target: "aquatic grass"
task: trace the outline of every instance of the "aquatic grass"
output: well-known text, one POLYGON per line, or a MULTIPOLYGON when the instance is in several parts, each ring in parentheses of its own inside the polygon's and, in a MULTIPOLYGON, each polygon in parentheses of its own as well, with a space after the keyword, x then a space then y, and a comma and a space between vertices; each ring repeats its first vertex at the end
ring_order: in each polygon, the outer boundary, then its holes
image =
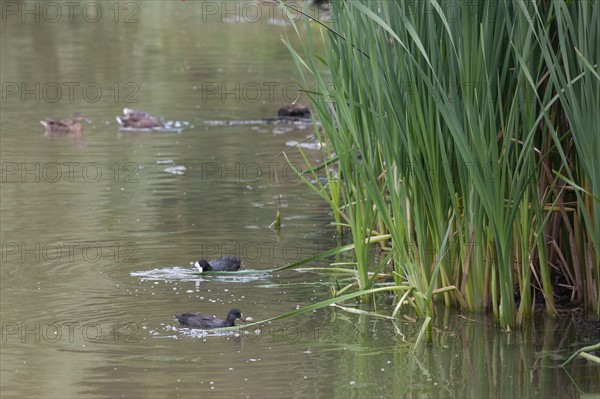
MULTIPOLYGON (((422 325, 413 348, 413 352, 416 352, 419 346, 425 339, 426 335, 431 334, 431 329, 430 331, 432 317, 427 316, 429 317, 426 317, 422 325)), ((427 341, 431 341, 431 338, 427 340, 427 341)))
MULTIPOLYGON (((576 188, 575 193, 579 205, 576 217, 582 220, 588 243, 579 249, 579 255, 584 266, 580 286, 575 288, 586 298, 584 302, 589 309, 595 309, 600 318, 600 258, 597 251, 600 246, 600 203, 597 199, 600 195, 600 173, 596 163, 596 158, 600 150, 600 137, 597 130, 600 125, 600 68, 598 61, 600 57, 600 7, 585 0, 576 4, 569 4, 565 2, 552 2, 549 7, 549 12, 554 21, 556 37, 551 37, 546 29, 537 29, 541 53, 548 66, 549 77, 560 100, 561 114, 566 118, 577 155, 576 167, 572 173, 570 168, 564 169, 569 181, 576 182, 575 187, 584 187, 583 191, 576 188)), ((563 151, 558 132, 550 126, 550 132, 564 165, 572 163, 571 157, 563 151)), ((531 24, 539 26, 545 22, 537 8, 531 24)))
MULTIPOLYGON (((433 99, 427 100, 426 107, 414 107, 400 120, 390 120, 399 116, 393 114, 394 110, 380 100, 393 95, 403 94, 402 91, 369 93, 371 88, 378 89, 382 87, 381 82, 371 82, 371 77, 378 78, 379 74, 365 74, 357 81, 366 83, 356 90, 341 94, 335 101, 337 110, 342 116, 337 122, 338 128, 328 137, 340 158, 347 153, 349 162, 340 162, 341 177, 348 187, 346 191, 356 205, 349 210, 355 242, 368 234, 363 224, 375 218, 368 212, 374 208, 380 210, 379 216, 397 243, 407 243, 397 265, 412 285, 420 287, 420 292, 431 291, 431 283, 437 284, 437 279, 433 279, 426 266, 434 264, 436 248, 427 245, 420 248, 412 243, 441 243, 443 232, 450 227, 443 222, 448 214, 449 204, 455 196, 448 196, 445 183, 453 179, 428 178, 427 173, 434 171, 438 173, 443 160, 451 159, 445 148, 441 147, 439 137, 425 134, 425 130, 433 133, 440 124, 439 119, 426 109, 433 107, 433 99), (386 108, 383 112, 359 108, 362 101, 352 98, 360 98, 362 92, 370 94, 368 103, 386 108), (373 127, 367 133, 357 122, 373 127), (355 157, 356 149, 362 153, 362 163, 355 157), (348 141, 339 141, 347 135, 338 133, 348 131, 348 141), (417 178, 403 181, 407 173, 417 178), (402 147, 408 148, 405 153, 396 153, 402 147), (376 174, 371 171, 373 164, 377 165, 376 174), (384 143, 379 147, 373 137, 384 143), (418 253, 408 253, 415 248, 418 253), (383 114, 387 118, 376 118, 383 114), (404 132, 397 131, 404 126, 404 132), (357 176, 348 180, 347 176, 357 176), (388 208, 391 212, 381 211, 388 208)), ((348 20, 349 25, 364 27, 370 18, 386 31, 391 33, 395 40, 403 42, 384 21, 360 4, 351 3, 365 13, 357 16, 355 20, 348 20)), ((410 27, 404 40, 412 40, 421 53, 425 52, 418 34, 410 27)), ((358 265, 364 277, 364 249, 357 248, 358 265)), ((362 60, 357 60, 352 66, 361 71, 362 60)), ((408 105, 406 101, 397 98, 390 101, 408 105)), ((370 45, 364 52, 371 54, 375 51, 370 45)), ((427 312, 425 302, 419 301, 423 311, 427 312)), ((377 43, 377 40, 366 39, 366 43, 377 43)), ((447 283, 447 274, 444 270, 442 274, 447 283)), ((432 65, 427 58, 425 64, 432 65)), ((424 73, 418 70, 412 74, 424 73)), ((370 65, 376 69, 379 65, 370 65)), ((433 88, 433 81, 428 85, 433 88)))
MULTIPOLYGON (((439 300, 473 310, 490 309, 504 328, 522 325, 531 314, 536 291, 542 292, 548 313, 556 314, 551 269, 555 265, 575 282, 574 292, 592 309, 599 311, 598 210, 598 178, 592 154, 598 153, 598 111, 599 96, 597 55, 600 32, 598 27, 600 4, 587 2, 537 2, 500 0, 495 8, 486 3, 461 0, 452 3, 461 9, 461 18, 447 14, 449 8, 435 0, 415 2, 333 1, 334 22, 320 33, 329 50, 317 56, 312 34, 296 48, 286 42, 308 89, 315 116, 323 127, 317 133, 329 171, 335 159, 338 175, 332 180, 339 196, 332 210, 343 215, 353 240, 359 291, 372 286, 371 268, 379 271, 391 259, 396 283, 415 287, 411 303, 419 315, 433 317, 432 293, 442 289, 439 300), (389 255, 377 266, 368 261, 372 233, 391 236, 389 241, 379 241, 389 255), (578 150, 576 154, 568 153, 570 142, 578 150)), ((317 173, 307 161, 304 172, 317 173)), ((305 30, 313 29, 306 20, 305 30)))

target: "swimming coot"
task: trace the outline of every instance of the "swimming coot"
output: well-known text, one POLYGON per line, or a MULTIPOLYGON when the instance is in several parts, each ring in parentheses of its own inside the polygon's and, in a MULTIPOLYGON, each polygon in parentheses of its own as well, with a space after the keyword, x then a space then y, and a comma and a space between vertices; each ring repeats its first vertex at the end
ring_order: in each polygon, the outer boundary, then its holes
POLYGON ((208 316, 197 314, 185 313, 175 316, 182 326, 194 328, 208 329, 224 327, 231 327, 235 326, 234 320, 239 319, 245 322, 242 314, 239 309, 231 309, 227 315, 226 320, 222 320, 212 316, 208 316))
POLYGON ((226 256, 210 261, 206 261, 205 259, 201 259, 191 264, 197 268, 200 273, 214 271, 234 271, 240 269, 241 262, 239 258, 232 256, 226 256))

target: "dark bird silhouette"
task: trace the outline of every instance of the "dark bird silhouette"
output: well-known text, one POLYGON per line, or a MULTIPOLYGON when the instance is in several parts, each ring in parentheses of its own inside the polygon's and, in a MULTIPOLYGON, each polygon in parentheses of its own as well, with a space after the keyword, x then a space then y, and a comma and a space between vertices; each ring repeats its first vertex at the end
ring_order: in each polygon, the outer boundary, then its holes
POLYGON ((190 263, 197 268, 200 273, 206 272, 217 271, 234 271, 240 269, 241 262, 239 258, 232 256, 226 256, 210 261, 203 259, 199 259, 198 261, 190 263))
POLYGON ((310 107, 306 105, 300 104, 293 104, 280 107, 278 111, 278 117, 288 117, 303 118, 307 119, 311 117, 310 107))
POLYGON ((235 326, 235 320, 238 319, 245 322, 242 314, 239 309, 231 309, 228 313, 226 318, 224 321, 213 316, 208 316, 197 314, 185 313, 175 316, 181 325, 184 326, 193 328, 210 329, 224 327, 231 327, 235 326))

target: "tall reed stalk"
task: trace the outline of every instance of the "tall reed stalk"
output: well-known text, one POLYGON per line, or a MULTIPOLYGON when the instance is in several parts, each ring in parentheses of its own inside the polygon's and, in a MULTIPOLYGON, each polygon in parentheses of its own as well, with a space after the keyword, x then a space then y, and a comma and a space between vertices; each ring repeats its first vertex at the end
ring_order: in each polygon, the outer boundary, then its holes
POLYGON ((390 252, 397 284, 413 287, 410 302, 418 314, 433 316, 434 292, 449 305, 456 304, 472 310, 491 309, 502 326, 508 329, 523 322, 532 310, 534 297, 543 296, 548 313, 555 313, 553 276, 576 276, 585 305, 599 312, 600 174, 595 158, 600 154, 600 81, 598 64, 600 41, 600 1, 499 0, 492 2, 418 0, 414 1, 332 0, 333 18, 329 26, 304 23, 308 38, 295 48, 288 44, 306 85, 319 88, 309 92, 315 117, 321 121, 324 158, 337 157, 338 177, 318 189, 332 206, 337 197, 334 214, 344 214, 355 248, 359 289, 369 288, 373 282, 368 272, 382 267, 370 264, 368 237, 390 234, 390 252), (314 33, 320 33, 327 46, 326 54, 315 54, 314 33), (571 142, 576 152, 568 152, 571 142))

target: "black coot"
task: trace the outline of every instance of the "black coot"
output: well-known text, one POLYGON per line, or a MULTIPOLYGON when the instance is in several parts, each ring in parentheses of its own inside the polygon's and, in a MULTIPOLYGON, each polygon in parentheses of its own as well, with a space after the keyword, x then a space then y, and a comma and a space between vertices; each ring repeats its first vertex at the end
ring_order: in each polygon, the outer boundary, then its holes
POLYGON ((182 326, 195 328, 208 329, 224 327, 231 327, 235 326, 234 320, 239 319, 245 321, 241 312, 239 309, 231 309, 227 315, 226 320, 222 320, 212 316, 208 316, 197 314, 185 313, 175 316, 182 326))
POLYGON ((214 271, 234 271, 240 269, 241 262, 239 258, 232 256, 226 256, 210 261, 206 261, 205 259, 201 259, 193 263, 200 273, 214 271))

